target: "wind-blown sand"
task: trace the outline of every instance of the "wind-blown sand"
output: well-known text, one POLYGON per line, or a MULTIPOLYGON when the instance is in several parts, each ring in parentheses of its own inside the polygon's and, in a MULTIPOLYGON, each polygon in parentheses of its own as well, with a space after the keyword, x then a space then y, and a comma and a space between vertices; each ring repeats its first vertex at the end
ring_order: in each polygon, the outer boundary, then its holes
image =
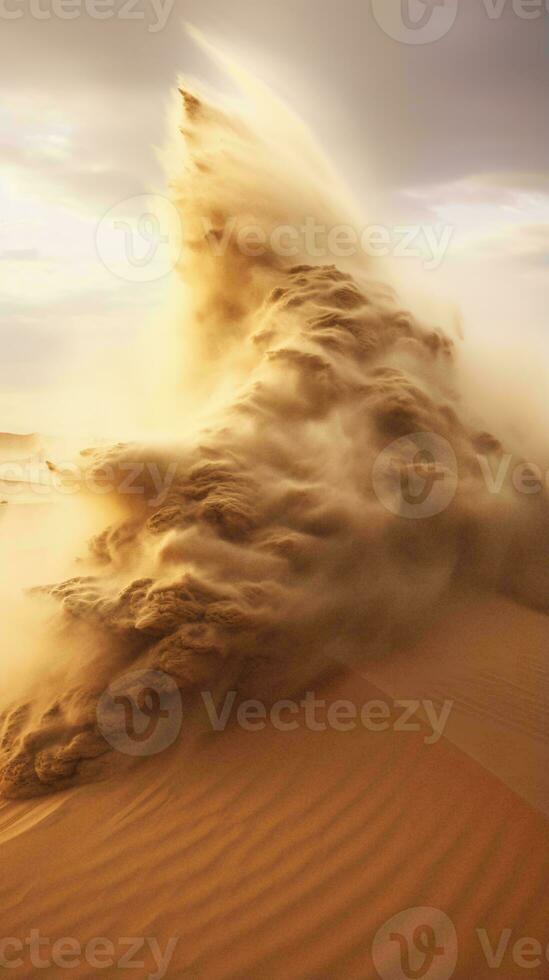
MULTIPOLYGON (((536 955, 519 944, 529 936, 544 949, 530 976, 549 977, 547 872, 549 868, 547 598, 548 498, 520 494, 513 485, 491 494, 478 467, 479 453, 496 468, 506 454, 508 433, 483 430, 479 405, 466 403, 457 368, 456 338, 405 310, 377 264, 311 262, 305 252, 290 261, 271 247, 261 256, 248 256, 231 240, 220 250, 232 214, 240 227, 253 220, 268 232, 310 213, 331 226, 346 212, 330 170, 296 120, 260 90, 258 126, 182 88, 183 116, 171 170, 171 191, 185 228, 183 328, 167 352, 181 366, 192 353, 183 394, 166 383, 166 439, 88 449, 81 458, 88 494, 48 504, 10 500, 1 519, 0 538, 15 570, 2 595, 3 670, 14 677, 2 693, 0 724, 0 844, 3 953, 14 976, 115 977, 124 965, 128 936, 146 939, 147 961, 135 970, 142 977, 298 980, 520 977, 536 955), (326 699, 389 704, 392 720, 387 730, 313 730, 301 721, 293 731, 212 730, 200 706, 202 692, 234 689, 241 699, 300 698, 307 689, 326 699), (161 674, 183 710, 182 732, 170 749, 136 760, 112 749, 128 729, 135 687, 116 687, 137 670, 161 674), (392 717, 403 699, 451 705, 444 733, 435 739, 423 705, 420 729, 401 731, 392 717), (443 495, 421 515, 410 513, 413 483, 443 495), (451 935, 430 932, 442 912, 454 923, 460 955, 454 970, 451 935), (71 938, 70 966, 53 963, 52 943, 71 938), (45 966, 20 943, 39 929, 45 966), (74 949, 104 937, 101 963, 74 949), (112 486, 105 500, 92 490, 107 475, 112 486), (191 409, 197 414, 184 437, 178 430, 191 409), (381 943, 378 929, 410 908, 389 930, 381 943), (501 952, 497 971, 489 961, 490 947, 501 952), (128 493, 128 469, 139 476, 128 493), (164 969, 154 962, 167 949, 164 969)), ((67 471, 54 461, 43 465, 62 481, 67 471)))

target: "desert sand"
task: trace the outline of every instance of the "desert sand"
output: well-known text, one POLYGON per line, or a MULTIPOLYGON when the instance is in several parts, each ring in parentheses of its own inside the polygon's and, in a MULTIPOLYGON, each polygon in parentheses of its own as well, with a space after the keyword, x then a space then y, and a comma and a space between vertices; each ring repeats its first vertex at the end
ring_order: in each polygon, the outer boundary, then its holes
MULTIPOLYGON (((51 956, 51 942, 69 936, 84 945, 98 936, 111 939, 116 959, 128 950, 121 937, 155 937, 164 951, 171 937, 179 939, 165 975, 170 978, 376 978, 371 951, 375 934, 384 921, 409 907, 426 906, 444 910, 455 924, 459 943, 458 978, 519 977, 526 971, 513 962, 511 951, 516 940, 527 935, 547 944, 549 844, 548 820, 474 758, 475 746, 466 753, 444 736, 436 745, 425 745, 423 733, 277 731, 270 727, 261 732, 183 733, 182 742, 124 775, 36 801, 6 802, 0 808, 2 935, 24 939, 32 926, 50 940, 43 957, 51 956), (499 971, 488 966, 476 930, 485 928, 494 948, 504 928, 513 933, 499 971)), ((357 674, 333 683, 323 692, 328 699, 349 698, 361 702, 386 695, 357 674)), ((507 611, 524 664, 532 663, 534 677, 537 651, 520 610, 507 611)), ((518 785, 542 779, 547 766, 546 755, 522 753, 518 785)), ((511 783, 505 725, 498 722, 503 738, 498 742, 489 726, 491 768, 501 767, 511 783)), ((81 963, 70 970, 42 969, 42 976, 113 977, 118 971, 81 963)), ((151 976, 157 971, 151 952, 134 957, 145 964, 134 975, 151 976)), ((530 976, 549 977, 549 965, 545 959, 530 976)), ((452 636, 468 644, 470 621, 452 636)), ((416 656, 428 656, 436 647, 436 634, 416 656)), ((28 963, 12 975, 30 976, 28 963)))
MULTIPOLYGON (((2 506, 0 537, 9 566, 2 592, 3 674, 0 758, 1 953, 12 976, 114 978, 126 967, 141 977, 180 980, 387 980, 549 976, 548 698, 547 493, 528 498, 507 485, 499 497, 486 491, 477 455, 497 466, 507 451, 506 434, 481 428, 481 406, 464 404, 456 368, 458 338, 406 310, 376 264, 289 261, 271 246, 258 258, 231 243, 219 253, 231 213, 272 233, 303 209, 332 225, 344 212, 342 191, 301 125, 260 89, 256 124, 181 88, 170 188, 185 227, 185 258, 179 271, 188 294, 167 359, 188 367, 183 396, 165 385, 166 439, 90 447, 81 459, 87 492, 64 498, 60 487, 37 503, 37 489, 21 480, 22 495, 2 506), (300 717, 292 731, 270 723, 252 732, 233 722, 216 733, 201 705, 203 693, 233 688, 265 705, 311 692, 331 705, 382 702, 391 719, 384 727, 313 728, 300 717), (133 670, 160 672, 174 686, 184 717, 174 744, 142 759, 112 750, 129 719, 101 715, 105 693, 133 670), (416 521, 403 490, 415 482, 443 495, 416 521), (426 704, 450 710, 443 730, 434 739, 426 704), (181 434, 189 409, 208 408, 208 420, 181 434), (403 703, 416 702, 405 731, 394 721, 403 703), (93 494, 93 482, 110 473, 109 498, 93 494), (128 494, 128 466, 140 477, 128 494)), ((9 437, 5 459, 36 447, 9 437)), ((41 476, 63 475, 63 465, 43 460, 41 476)))

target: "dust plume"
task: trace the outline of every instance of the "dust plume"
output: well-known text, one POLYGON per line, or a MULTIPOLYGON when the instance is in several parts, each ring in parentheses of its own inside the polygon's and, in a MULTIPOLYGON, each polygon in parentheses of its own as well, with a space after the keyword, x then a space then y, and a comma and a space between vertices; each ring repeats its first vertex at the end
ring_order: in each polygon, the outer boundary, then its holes
MULTIPOLYGON (((346 669, 413 639, 454 589, 502 591, 547 612, 547 575, 542 566, 549 525, 546 493, 522 494, 509 482, 493 494, 477 458, 481 455, 494 474, 505 457, 505 431, 485 432, 480 421, 481 405, 465 400, 456 363, 455 340, 436 324, 422 321, 402 304, 382 265, 363 255, 334 264, 328 256, 288 255, 275 244, 277 229, 300 227, 309 217, 326 227, 353 222, 350 200, 302 125, 262 90, 255 93, 255 110, 236 110, 185 86, 178 95, 177 130, 167 158, 171 196, 181 215, 186 244, 179 272, 183 295, 169 357, 177 358, 179 387, 163 391, 164 404, 171 406, 166 432, 193 431, 192 414, 201 420, 194 434, 163 444, 124 444, 87 450, 82 457, 90 503, 94 486, 113 485, 107 502, 115 517, 92 540, 77 575, 41 585, 29 602, 48 602, 50 640, 63 655, 40 671, 27 696, 4 710, 0 791, 11 798, 51 791, 98 771, 108 746, 97 728, 96 704, 104 689, 126 671, 144 667, 165 672, 175 680, 185 699, 229 673, 241 695, 268 699, 292 694, 335 668, 346 669), (434 486, 443 504, 413 520, 398 491, 413 484, 434 486), (240 230, 262 228, 267 245, 253 254, 238 243, 240 230)), ((23 626, 17 643, 28 643, 23 626)))

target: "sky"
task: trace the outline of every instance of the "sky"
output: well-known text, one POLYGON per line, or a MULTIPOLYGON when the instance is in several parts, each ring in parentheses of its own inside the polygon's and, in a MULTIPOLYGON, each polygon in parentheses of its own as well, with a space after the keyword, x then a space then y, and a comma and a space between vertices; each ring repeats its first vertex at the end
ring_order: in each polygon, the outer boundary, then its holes
MULTIPOLYGON (((429 290, 445 290, 467 320, 505 336, 534 338, 546 351, 549 274, 549 143, 546 118, 549 65, 549 0, 473 0, 402 0, 416 26, 413 30, 398 22, 399 0, 174 0, 0 0, 0 270, 0 430, 28 431, 65 424, 74 407, 65 403, 49 414, 51 390, 62 386, 67 373, 95 371, 116 351, 120 359, 139 331, 151 329, 162 308, 168 276, 162 266, 129 282, 117 266, 115 240, 103 235, 110 219, 127 220, 134 199, 146 194, 165 195, 165 178, 157 150, 166 140, 167 108, 179 74, 194 76, 222 89, 227 83, 187 31, 185 24, 194 25, 274 89, 308 124, 352 191, 366 223, 451 229, 451 243, 436 269, 422 270, 429 290)), ((100 429, 106 420, 96 404, 85 423, 100 429)), ((418 260, 406 260, 413 271, 418 260)))

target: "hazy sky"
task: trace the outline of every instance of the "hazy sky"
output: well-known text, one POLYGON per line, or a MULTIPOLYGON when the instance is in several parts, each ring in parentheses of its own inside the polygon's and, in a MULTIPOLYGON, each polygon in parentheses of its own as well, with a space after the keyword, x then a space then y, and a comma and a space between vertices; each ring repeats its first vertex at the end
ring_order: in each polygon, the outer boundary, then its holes
MULTIPOLYGON (((32 420, 42 395, 70 366, 74 357, 95 359, 102 347, 123 346, 159 307, 165 281, 129 283, 114 276, 99 260, 95 243, 97 225, 108 210, 131 196, 163 188, 163 175, 153 148, 164 142, 166 103, 179 72, 223 84, 217 71, 184 32, 185 21, 197 25, 271 85, 307 121, 374 221, 449 223, 456 230, 442 271, 468 315, 482 317, 490 297, 496 296, 509 324, 544 332, 549 280, 549 170, 547 126, 549 14, 542 3, 526 20, 512 0, 444 0, 458 9, 455 23, 439 40, 423 44, 402 43, 388 36, 373 13, 371 0, 168 0, 102 0, 106 20, 92 17, 86 0, 0 0, 1 149, 0 166, 0 327, 2 334, 0 428, 39 428, 41 419, 32 420), (60 2, 72 18, 59 17, 60 2)), ((423 2, 411 0, 410 13, 417 18, 426 13, 423 2)))

